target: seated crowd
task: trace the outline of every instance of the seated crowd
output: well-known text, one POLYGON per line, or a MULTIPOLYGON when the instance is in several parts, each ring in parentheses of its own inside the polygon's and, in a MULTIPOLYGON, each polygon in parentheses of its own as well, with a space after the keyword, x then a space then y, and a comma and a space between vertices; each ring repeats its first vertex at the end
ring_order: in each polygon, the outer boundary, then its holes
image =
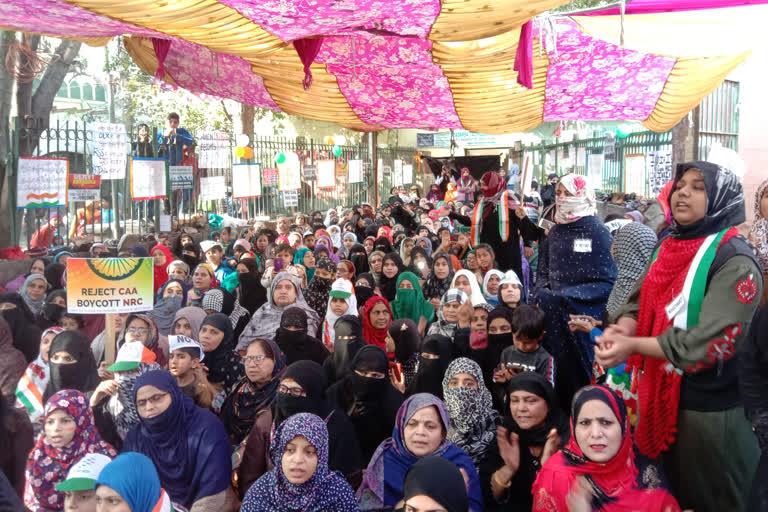
MULTIPOLYGON (((443 172, 425 199, 396 188, 380 208, 364 205, 278 218, 275 229, 255 225, 235 234, 228 227, 200 242, 183 233, 174 244, 131 248, 131 256, 153 258, 156 300, 151 311, 113 316, 116 345, 109 347, 104 315, 70 315, 66 306, 66 253, 31 261, 30 270, 0 293, 0 340, 2 344, 0 494, 8 510, 102 512, 356 511, 457 512, 506 511, 569 512, 642 510, 652 512, 766 510, 767 461, 759 459, 768 447, 765 332, 768 316, 760 308, 766 259, 735 228, 745 221, 745 202, 739 180, 728 170, 706 162, 683 163, 659 198, 666 220, 652 230, 636 210, 623 218, 598 218, 595 197, 582 176, 552 177, 541 194, 555 199, 547 209, 536 191, 520 199, 497 172, 488 172, 475 181, 465 169, 455 177, 443 172)), ((758 222, 768 210, 762 187, 755 202, 758 222)), ((91 257, 110 257, 107 247, 94 243, 91 257)))

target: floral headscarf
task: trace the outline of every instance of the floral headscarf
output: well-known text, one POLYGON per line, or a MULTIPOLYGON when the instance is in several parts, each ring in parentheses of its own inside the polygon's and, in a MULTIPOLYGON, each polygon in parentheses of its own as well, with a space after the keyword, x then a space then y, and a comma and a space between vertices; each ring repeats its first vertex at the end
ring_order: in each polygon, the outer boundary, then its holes
POLYGON ((111 445, 103 441, 94 424, 93 414, 88 401, 83 393, 73 390, 63 390, 51 396, 45 407, 44 418, 60 408, 75 420, 76 427, 73 439, 65 447, 55 448, 48 443, 44 432, 40 434, 27 462, 26 476, 29 488, 24 498, 25 505, 32 510, 64 510, 64 493, 55 491, 55 486, 66 479, 68 470, 85 455, 89 453, 98 453, 116 458, 117 453, 111 445))
POLYGON ((768 185, 768 180, 765 180, 758 188, 756 192, 754 210, 754 219, 750 231, 756 251, 758 260, 764 273, 768 273, 768 219, 762 215, 760 207, 761 199, 768 185))
POLYGON ((559 183, 563 185, 572 196, 556 198, 556 208, 555 219, 558 224, 565 224, 573 222, 587 216, 596 215, 596 201, 594 191, 588 187, 586 178, 575 174, 567 174, 561 178, 559 183))

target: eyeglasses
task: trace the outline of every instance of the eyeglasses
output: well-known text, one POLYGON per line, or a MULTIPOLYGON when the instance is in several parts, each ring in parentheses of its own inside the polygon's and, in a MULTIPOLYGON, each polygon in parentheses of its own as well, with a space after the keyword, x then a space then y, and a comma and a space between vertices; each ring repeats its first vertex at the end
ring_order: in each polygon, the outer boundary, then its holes
POLYGON ((307 395, 303 389, 294 387, 289 387, 281 383, 276 390, 280 393, 289 394, 294 397, 306 397, 307 395))
POLYGON ((132 334, 134 334, 144 335, 144 334, 148 333, 149 330, 147 328, 139 327, 129 327, 126 331, 132 334))
POLYGON ((137 409, 144 409, 147 405, 149 403, 156 405, 167 395, 170 393, 158 393, 146 399, 136 400, 136 405, 137 409))
POLYGON ((250 363, 261 364, 267 357, 263 355, 258 355, 254 356, 247 356, 241 357, 241 360, 244 365, 246 365, 250 363))

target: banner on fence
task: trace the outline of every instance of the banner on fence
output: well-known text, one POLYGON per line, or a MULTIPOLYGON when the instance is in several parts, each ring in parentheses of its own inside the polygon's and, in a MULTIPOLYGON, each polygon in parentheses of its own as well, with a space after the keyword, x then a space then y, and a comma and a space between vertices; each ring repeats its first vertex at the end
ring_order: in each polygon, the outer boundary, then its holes
POLYGON ((413 183, 413 164, 403 164, 402 176, 403 184, 413 183))
POLYGON ((664 185, 672 179, 672 155, 670 150, 664 151, 653 151, 648 153, 649 180, 648 178, 651 197, 656 197, 661 191, 664 185))
POLYGON ((165 158, 134 157, 131 161, 131 189, 133 200, 139 200, 163 199, 167 198, 166 162, 165 158))
POLYGON ((196 139, 199 155, 198 168, 228 168, 230 164, 230 155, 231 147, 229 137, 226 133, 218 131, 203 131, 196 134, 196 139))
POLYGON ((232 170, 232 187, 234 199, 244 199, 254 197, 258 197, 262 195, 261 177, 261 163, 243 163, 241 164, 234 164, 232 170))
POLYGON ((615 134, 608 132, 605 139, 604 146, 604 153, 606 158, 612 158, 615 153, 615 134))
POLYGON ((590 187, 594 189, 602 189, 602 175, 604 160, 604 154, 590 154, 588 157, 588 178, 587 180, 590 187))
POLYGON ((68 158, 19 157, 17 176, 17 208, 53 208, 66 206, 66 186, 69 164, 68 158))
POLYGON ((99 199, 100 195, 101 176, 97 175, 79 174, 69 174, 67 184, 67 199, 69 202, 86 201, 95 201, 99 199))
POLYGON ((171 191, 184 190, 191 190, 193 187, 193 166, 169 166, 169 176, 171 188, 171 191))
POLYGON ((148 311, 153 308, 154 295, 153 291, 153 258, 101 258, 97 259, 69 258, 67 262, 67 311, 76 314, 97 314, 126 313, 148 311))
POLYGON ((634 193, 640 196, 645 196, 646 192, 646 158, 643 153, 626 155, 624 165, 624 193, 634 193))
POLYGON ((335 187, 335 170, 336 172, 335 160, 321 160, 317 162, 317 172, 318 176, 317 183, 317 188, 328 188, 335 187))
POLYGON ((348 160, 348 179, 349 183, 358 183, 364 181, 363 177, 362 166, 362 160, 348 160))
POLYGON ((317 179, 317 167, 314 165, 304 165, 302 171, 303 182, 309 182, 313 181, 317 179))
POLYGON ((204 177, 200 178, 200 200, 207 201, 220 200, 226 198, 226 176, 220 176, 204 177))
POLYGON ((293 190, 297 190, 301 188, 301 174, 299 158, 297 157, 296 153, 290 152, 285 152, 286 158, 284 162, 278 164, 279 178, 279 191, 293 190))
POLYGON ((127 162, 127 147, 128 139, 124 125, 109 123, 96 123, 92 125, 91 141, 92 173, 100 176, 104 179, 124 179, 127 162))
POLYGON ((294 207, 298 206, 298 190, 286 190, 282 192, 283 196, 283 203, 285 207, 294 207))
POLYGON ((582 147, 578 147, 576 150, 576 167, 582 167, 586 166, 587 162, 587 157, 586 148, 582 147))
POLYGON ((392 186, 403 186, 403 160, 394 160, 393 164, 392 186))
POLYGON ((262 184, 266 186, 267 185, 277 185, 278 183, 279 172, 277 168, 268 168, 262 170, 262 184))

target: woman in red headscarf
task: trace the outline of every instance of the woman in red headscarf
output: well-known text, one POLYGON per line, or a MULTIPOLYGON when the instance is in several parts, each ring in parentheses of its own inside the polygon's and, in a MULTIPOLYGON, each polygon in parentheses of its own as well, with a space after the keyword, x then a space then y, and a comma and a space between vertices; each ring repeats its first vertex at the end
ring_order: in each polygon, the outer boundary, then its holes
POLYGON ((154 281, 154 292, 157 293, 157 290, 167 282, 169 277, 167 270, 168 265, 174 260, 174 258, 169 248, 164 245, 158 244, 152 248, 150 254, 153 259, 154 281))
POLYGON ((480 243, 487 243, 495 249, 496 261, 500 271, 514 270, 516 274, 522 276, 522 259, 520 247, 520 235, 527 241, 536 241, 539 237, 539 228, 528 219, 523 208, 512 193, 507 192, 507 183, 497 172, 485 172, 480 181, 480 188, 482 196, 475 206, 471 217, 450 213, 449 217, 471 227, 471 242, 474 247, 480 243))
POLYGON ((374 296, 367 300, 364 306, 363 317, 363 337, 368 344, 379 346, 386 351, 386 344, 385 340, 387 336, 389 326, 392 321, 392 312, 390 304, 386 298, 379 296, 374 296))

